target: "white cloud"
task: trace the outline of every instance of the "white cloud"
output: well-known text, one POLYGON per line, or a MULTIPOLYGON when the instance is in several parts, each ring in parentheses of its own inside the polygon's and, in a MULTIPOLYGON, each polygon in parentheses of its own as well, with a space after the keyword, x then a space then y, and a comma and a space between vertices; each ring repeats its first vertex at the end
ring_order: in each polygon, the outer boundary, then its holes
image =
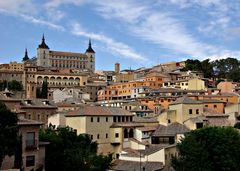
POLYGON ((30 16, 23 14, 18 14, 18 16, 19 16, 25 20, 34 24, 37 24, 46 26, 51 28, 54 29, 61 31, 64 31, 65 30, 63 26, 55 24, 51 22, 44 20, 36 18, 32 16, 30 16))
MULTIPOLYGON (((42 18, 35 16, 39 16, 40 11, 41 13, 42 8, 37 5, 33 0, 4 0, 0 1, 0 13, 11 16, 17 17, 22 19, 28 22, 35 24, 46 26, 50 28, 62 31, 66 30, 62 27, 63 26, 54 23, 43 18, 43 16, 41 16, 42 18)), ((54 12, 55 14, 54 18, 57 18, 62 17, 63 14, 60 13, 60 10, 57 14, 55 10, 54 12)))
POLYGON ((215 52, 219 49, 211 45, 203 43, 199 41, 191 34, 186 30, 183 24, 176 19, 172 17, 170 13, 159 12, 152 8, 143 6, 141 4, 135 3, 132 0, 131 3, 124 1, 118 1, 118 5, 115 5, 115 1, 107 1, 106 4, 104 0, 98 8, 98 11, 101 11, 100 15, 107 16, 113 19, 117 18, 121 20, 126 28, 134 35, 150 42, 161 45, 160 46, 175 52, 193 56, 203 57, 215 52), (142 9, 130 14, 130 21, 128 17, 129 9, 133 8, 138 9, 142 9), (129 23, 132 19, 138 21, 133 24, 129 23))
POLYGON ((61 5, 71 4, 76 5, 81 5, 87 1, 85 0, 48 0, 46 4, 45 2, 45 7, 50 8, 56 8, 60 6, 61 5))
POLYGON ((72 34, 79 36, 87 37, 101 42, 104 44, 107 49, 109 53, 112 53, 121 57, 133 59, 137 60, 141 60, 138 62, 142 62, 147 60, 146 58, 141 55, 137 53, 131 48, 127 45, 121 42, 118 42, 113 39, 102 34, 98 34, 85 31, 78 22, 73 24, 72 34))
POLYGON ((33 0, 1 0, 0 3, 0 10, 5 10, 9 12, 20 13, 34 13, 35 9, 36 11, 36 7, 35 4, 31 1, 33 0))
POLYGON ((210 59, 212 61, 221 59, 225 59, 229 57, 240 59, 240 51, 236 51, 222 50, 224 51, 217 53, 219 54, 213 54, 210 56, 203 58, 203 60, 206 59, 210 59))
POLYGON ((50 20, 54 22, 56 22, 62 20, 66 15, 66 13, 60 10, 52 8, 48 8, 50 9, 46 9, 46 12, 48 20, 50 20))
POLYGON ((134 23, 138 22, 141 17, 144 16, 147 10, 147 6, 141 5, 136 4, 134 1, 130 0, 128 2, 124 1, 114 0, 106 0, 102 1, 96 1, 97 7, 94 9, 99 12, 99 14, 106 18, 115 18, 124 20, 125 22, 134 23))
POLYGON ((34 24, 39 25, 47 26, 47 27, 61 31, 63 31, 66 29, 62 26, 57 24, 52 23, 52 22, 37 18, 23 13, 10 12, 6 10, 0 9, 0 13, 7 15, 8 15, 20 18, 26 21, 34 24))
POLYGON ((59 21, 65 17, 66 15, 66 13, 62 10, 59 9, 60 6, 65 5, 73 5, 78 6, 82 5, 87 1, 85 0, 49 0, 43 5, 45 12, 46 10, 46 12, 48 19, 55 22, 55 21, 59 21))
MULTIPOLYGON (((172 3, 172 4, 180 6, 182 8, 187 8, 191 7, 195 5, 198 5, 202 7, 206 7, 205 8, 214 6, 217 7, 221 6, 222 10, 225 10, 225 8, 222 8, 222 2, 223 4, 222 0, 169 0, 168 3, 172 3)), ((163 0, 162 0, 163 2, 165 1, 163 0)), ((166 1, 165 2, 166 4, 166 1)))

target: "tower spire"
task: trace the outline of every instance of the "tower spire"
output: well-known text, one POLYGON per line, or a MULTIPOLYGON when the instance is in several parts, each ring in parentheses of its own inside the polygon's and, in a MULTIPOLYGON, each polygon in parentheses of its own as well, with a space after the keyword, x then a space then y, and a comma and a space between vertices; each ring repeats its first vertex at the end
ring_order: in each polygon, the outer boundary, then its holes
POLYGON ((29 60, 27 48, 25 50, 25 56, 24 56, 22 61, 26 61, 29 60))
POLYGON ((44 33, 43 32, 42 41, 43 42, 45 43, 44 33))
POLYGON ((91 38, 89 38, 89 47, 91 47, 91 38))
POLYGON ((86 53, 95 53, 95 52, 92 48, 91 43, 91 39, 89 38, 88 50, 87 48, 86 53))
POLYGON ((45 43, 45 38, 43 33, 42 40, 41 44, 38 46, 38 48, 49 49, 48 45, 45 43))

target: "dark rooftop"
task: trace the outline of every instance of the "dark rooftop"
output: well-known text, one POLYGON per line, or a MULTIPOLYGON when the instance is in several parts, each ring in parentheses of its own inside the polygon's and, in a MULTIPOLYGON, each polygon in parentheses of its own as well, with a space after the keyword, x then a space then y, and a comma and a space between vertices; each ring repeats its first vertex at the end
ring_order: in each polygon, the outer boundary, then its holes
POLYGON ((175 136, 177 134, 183 134, 190 131, 185 125, 175 122, 167 126, 161 125, 159 125, 155 132, 154 131, 153 136, 175 136))

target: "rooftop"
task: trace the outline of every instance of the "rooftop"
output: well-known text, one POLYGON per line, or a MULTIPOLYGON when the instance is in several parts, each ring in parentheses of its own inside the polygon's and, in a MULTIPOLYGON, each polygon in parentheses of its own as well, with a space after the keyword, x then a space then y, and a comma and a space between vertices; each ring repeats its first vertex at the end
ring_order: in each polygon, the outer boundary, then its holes
POLYGON ((185 125, 175 122, 167 126, 161 125, 159 125, 155 132, 154 131, 153 136, 175 136, 177 134, 183 134, 190 131, 185 125))
POLYGON ((133 114, 126 110, 119 108, 110 107, 94 106, 85 106, 73 111, 71 111, 67 114, 69 115, 65 115, 68 117, 75 116, 133 116, 133 114))
POLYGON ((202 104, 202 102, 192 99, 186 96, 182 96, 184 97, 177 98, 177 100, 171 103, 171 105, 182 104, 202 104))
POLYGON ((87 57, 87 55, 85 54, 80 53, 70 52, 56 51, 49 51, 49 53, 53 55, 66 56, 74 56, 83 57, 87 57))

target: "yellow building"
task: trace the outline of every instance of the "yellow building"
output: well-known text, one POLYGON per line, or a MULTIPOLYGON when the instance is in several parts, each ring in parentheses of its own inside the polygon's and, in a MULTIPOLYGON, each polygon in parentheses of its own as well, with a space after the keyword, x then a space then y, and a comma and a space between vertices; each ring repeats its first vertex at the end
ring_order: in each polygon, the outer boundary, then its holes
POLYGON ((9 67, 10 65, 10 70, 13 71, 23 71, 24 65, 23 63, 17 63, 15 60, 14 62, 10 62, 9 67))
POLYGON ((192 79, 191 78, 188 82, 188 88, 186 89, 191 90, 205 90, 205 82, 203 80, 196 78, 192 79))
POLYGON ((171 124, 169 123, 176 122, 182 124, 190 118, 194 118, 203 114, 203 106, 202 102, 195 100, 192 99, 186 96, 182 96, 184 97, 179 98, 175 101, 170 104, 169 107, 169 111, 164 112, 159 115, 158 118, 159 122, 164 125, 171 124))
POLYGON ((133 72, 129 71, 126 71, 119 73, 115 75, 115 79, 114 82, 128 82, 134 80, 134 76, 133 72))
POLYGON ((127 132, 126 134, 130 135, 127 137, 133 137, 134 132, 133 131, 134 125, 132 124, 134 115, 127 111, 120 108, 103 107, 97 106, 85 106, 73 111, 69 112, 66 116, 66 125, 76 130, 78 134, 89 134, 93 141, 97 141, 99 145, 98 148, 98 153, 106 154, 110 154, 112 153, 116 154, 121 151, 124 140, 124 133, 123 128, 128 128, 127 132))
POLYGON ((85 86, 87 83, 88 74, 86 73, 73 73, 69 71, 62 72, 61 70, 47 69, 41 68, 34 66, 30 65, 26 65, 28 66, 25 66, 24 71, 22 77, 22 82, 23 86, 26 91, 26 97, 29 98, 35 98, 36 96, 36 90, 39 86, 40 89, 42 86, 43 81, 46 80, 48 84, 48 88, 51 89, 62 89, 66 87, 76 87, 85 86))

